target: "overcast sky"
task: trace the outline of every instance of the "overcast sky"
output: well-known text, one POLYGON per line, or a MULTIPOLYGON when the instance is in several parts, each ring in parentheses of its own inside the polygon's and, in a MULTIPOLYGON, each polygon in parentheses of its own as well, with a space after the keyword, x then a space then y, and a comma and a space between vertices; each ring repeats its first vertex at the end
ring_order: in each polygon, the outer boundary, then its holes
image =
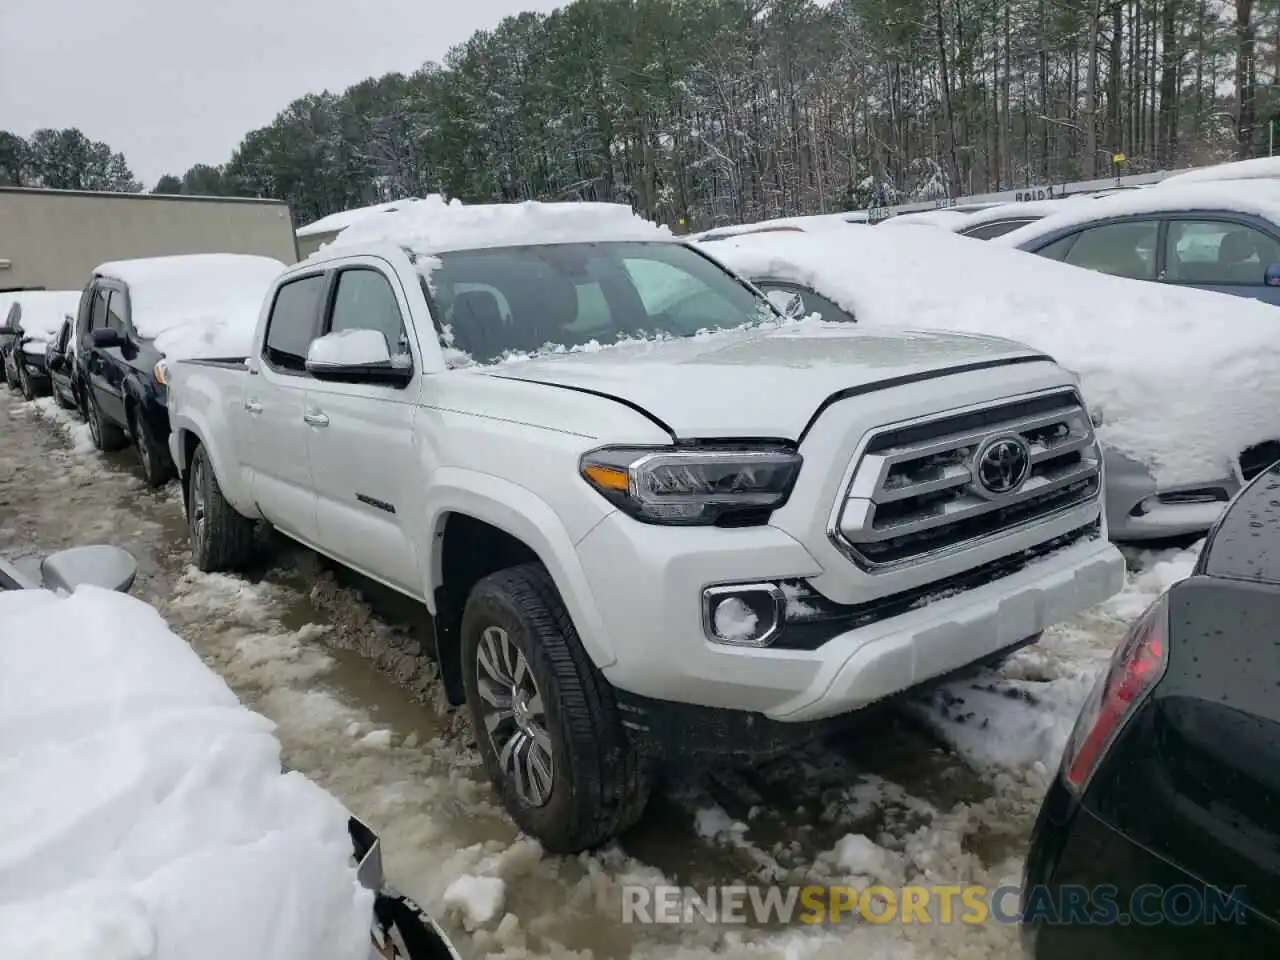
POLYGON ((150 187, 164 172, 179 175, 196 162, 216 164, 226 161, 246 131, 268 124, 293 98, 327 88, 336 92, 369 76, 394 71, 409 73, 428 60, 440 61, 447 50, 479 29, 494 27, 504 16, 527 10, 550 12, 565 0, 202 0, 116 0, 102 5, 90 0, 0 0, 0 128, 26 136, 39 127, 74 127, 124 153, 135 174, 150 187))

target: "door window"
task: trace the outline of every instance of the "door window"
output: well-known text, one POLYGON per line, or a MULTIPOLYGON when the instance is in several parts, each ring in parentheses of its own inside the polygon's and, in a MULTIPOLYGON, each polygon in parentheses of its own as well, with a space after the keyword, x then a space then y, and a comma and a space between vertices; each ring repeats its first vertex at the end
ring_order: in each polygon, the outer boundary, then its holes
POLYGON ((1169 223, 1166 244, 1166 281, 1194 284, 1239 284, 1262 285, 1267 267, 1280 261, 1280 243, 1261 231, 1235 222, 1215 221, 1174 220, 1169 223))
POLYGON ((326 279, 321 273, 285 283, 278 290, 269 316, 263 357, 270 366, 284 372, 304 373, 307 350, 316 333, 321 301, 325 291, 326 279))
POLYGON ((993 221, 963 231, 964 236, 982 240, 987 240, 1001 236, 1028 224, 1036 222, 1037 218, 1014 219, 993 221))
POLYGON ((122 291, 112 289, 109 293, 106 310, 106 327, 116 331, 122 336, 127 336, 128 326, 125 316, 125 295, 122 291))
POLYGON ((340 332, 346 330, 372 330, 382 333, 392 356, 411 356, 400 307, 393 289, 385 276, 377 270, 361 268, 343 270, 339 275, 337 289, 334 299, 329 332, 340 332))
POLYGON ((90 331, 99 329, 103 329, 107 327, 108 308, 107 293, 102 287, 94 288, 92 302, 90 308, 90 320, 89 327, 90 331))
POLYGON ((1157 219, 1106 224, 1087 229, 1079 233, 1063 260, 1069 264, 1121 277, 1153 281, 1156 277, 1156 246, 1159 224, 1157 219))

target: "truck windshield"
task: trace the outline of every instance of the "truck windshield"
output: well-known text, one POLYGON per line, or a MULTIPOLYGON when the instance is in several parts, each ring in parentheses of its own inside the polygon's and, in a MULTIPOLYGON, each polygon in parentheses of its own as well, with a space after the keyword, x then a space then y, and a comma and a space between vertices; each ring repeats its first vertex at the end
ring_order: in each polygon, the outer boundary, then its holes
POLYGON ((571 348, 595 342, 605 345, 624 338, 663 335, 687 338, 703 330, 720 330, 779 318, 771 306, 740 281, 688 247, 670 242, 613 242, 534 245, 441 253, 422 264, 446 346, 465 355, 458 363, 490 363, 510 354, 531 353, 550 346, 571 348))

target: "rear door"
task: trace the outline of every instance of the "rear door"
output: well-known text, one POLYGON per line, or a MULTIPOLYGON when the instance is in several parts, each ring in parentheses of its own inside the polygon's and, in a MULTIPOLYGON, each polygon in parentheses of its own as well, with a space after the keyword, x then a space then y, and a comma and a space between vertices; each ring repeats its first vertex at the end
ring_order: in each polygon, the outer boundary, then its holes
MULTIPOLYGON (((424 475, 417 459, 413 427, 418 379, 405 386, 313 380, 309 385, 308 449, 316 486, 320 549, 352 567, 414 597, 422 598, 424 587, 412 541, 405 524, 418 502, 418 492, 424 475)), ((345 263, 334 275, 324 326, 325 333, 357 329, 375 330, 384 336, 392 355, 405 354, 418 372, 423 363, 409 334, 407 294, 390 265, 377 257, 362 257, 345 263)))
POLYGON ((306 351, 318 331, 328 277, 323 270, 289 279, 277 289, 270 311, 262 349, 256 368, 249 371, 243 394, 241 423, 245 462, 255 500, 266 519, 284 533, 312 546, 317 543, 316 498, 308 449, 308 426, 304 419, 309 403, 308 393, 313 381, 305 369, 306 351))

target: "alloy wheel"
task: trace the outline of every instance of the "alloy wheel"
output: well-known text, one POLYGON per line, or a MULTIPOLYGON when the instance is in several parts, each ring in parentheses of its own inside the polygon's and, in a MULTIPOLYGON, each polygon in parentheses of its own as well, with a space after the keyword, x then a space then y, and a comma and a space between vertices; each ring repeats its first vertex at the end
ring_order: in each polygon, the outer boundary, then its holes
POLYGON ((543 698, 526 658, 504 628, 494 625, 483 629, 477 649, 477 685, 485 727, 504 775, 523 800, 533 806, 544 806, 550 798, 554 779, 554 760, 543 698))

